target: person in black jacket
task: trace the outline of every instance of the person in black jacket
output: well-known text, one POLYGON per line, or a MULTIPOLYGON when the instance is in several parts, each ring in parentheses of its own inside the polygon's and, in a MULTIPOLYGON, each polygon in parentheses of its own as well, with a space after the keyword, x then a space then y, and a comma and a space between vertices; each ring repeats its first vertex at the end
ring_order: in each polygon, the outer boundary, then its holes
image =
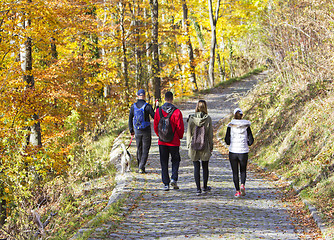
POLYGON ((146 102, 145 99, 146 97, 144 89, 140 89, 137 93, 138 98, 137 102, 132 105, 130 109, 128 125, 129 125, 129 130, 132 136, 135 135, 137 150, 137 158, 139 173, 146 173, 145 168, 146 163, 148 158, 149 148, 150 150, 152 135, 151 137, 150 115, 153 119, 155 113, 151 105, 146 102))
POLYGON ((240 197, 246 194, 245 188, 246 176, 246 171, 248 159, 249 146, 253 144, 254 140, 250 126, 252 122, 242 119, 243 113, 239 107, 234 110, 234 118, 228 125, 226 133, 225 140, 226 144, 229 145, 229 160, 231 165, 233 176, 233 180, 236 190, 235 197, 239 198, 240 197), (240 166, 241 186, 239 184, 239 168, 240 166))

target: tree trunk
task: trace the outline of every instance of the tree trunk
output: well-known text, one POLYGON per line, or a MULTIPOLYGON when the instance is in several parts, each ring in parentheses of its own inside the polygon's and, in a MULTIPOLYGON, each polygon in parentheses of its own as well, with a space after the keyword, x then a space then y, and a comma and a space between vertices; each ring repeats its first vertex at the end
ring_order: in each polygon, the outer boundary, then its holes
POLYGON ((230 74, 230 78, 233 78, 235 74, 234 75, 233 59, 233 47, 232 42, 229 38, 229 58, 230 74))
MULTIPOLYGON (((150 58, 151 54, 151 45, 150 41, 146 41, 146 46, 145 50, 146 56, 146 62, 147 70, 145 76, 145 86, 147 90, 147 94, 149 99, 151 98, 150 87, 151 86, 153 86, 153 82, 151 77, 152 73, 150 58), (150 85, 150 81, 151 79, 151 83, 150 85)), ((151 34, 148 33, 149 26, 146 20, 145 23, 145 38, 148 39, 149 39, 151 34)), ((144 11, 144 19, 146 19, 148 18, 147 9, 145 6, 144 11)), ((143 54, 144 56, 144 53, 143 54)))
MULTIPOLYGON (((31 72, 32 70, 32 39, 28 36, 26 40, 21 46, 20 51, 20 55, 21 67, 23 74, 23 79, 26 83, 26 86, 27 90, 34 90, 35 82, 34 83, 34 78, 31 72)), ((39 117, 37 113, 34 113, 32 117, 35 123, 30 127, 30 134, 28 137, 28 143, 29 143, 34 146, 38 146, 40 147, 42 146, 41 137, 41 130, 40 126, 39 117)), ((23 20, 23 21, 22 25, 24 29, 30 26, 30 21, 28 20, 23 20)), ((28 4, 29 3, 33 2, 30 0, 28 0, 28 4)))
MULTIPOLYGON (((178 52, 179 47, 176 35, 175 35, 173 39, 174 39, 174 43, 175 57, 177 61, 177 64, 175 66, 175 70, 181 72, 182 72, 182 67, 180 61, 179 54, 179 50, 178 52)), ((177 24, 174 23, 174 16, 172 16, 171 20, 171 24, 173 27, 173 29, 176 33, 177 29, 177 24)))
POLYGON ((122 64, 123 76, 126 90, 125 95, 126 104, 128 105, 129 103, 129 90, 130 92, 129 85, 128 66, 127 54, 126 41, 126 36, 124 24, 124 7, 123 2, 121 2, 119 3, 120 13, 120 24, 122 39, 122 54, 123 52, 122 60, 122 64))
MULTIPOLYGON (((111 85, 109 83, 105 83, 103 87, 103 97, 106 98, 110 96, 111 89, 111 85)), ((106 0, 103 0, 104 7, 104 11, 103 18, 101 22, 102 22, 102 26, 104 27, 106 23, 107 19, 107 11, 106 0)), ((104 46, 102 46, 101 51, 101 56, 102 62, 105 62, 106 50, 104 46)), ((104 38, 106 33, 103 30, 101 33, 101 38, 100 42, 102 42, 104 38)), ((104 71, 104 75, 106 79, 107 74, 105 69, 104 71)))
POLYGON ((219 16, 219 14, 220 0, 217 1, 217 3, 215 15, 213 14, 212 1, 213 0, 208 0, 209 14, 211 29, 211 42, 210 53, 209 72, 209 83, 210 87, 213 87, 215 83, 214 76, 215 55, 215 50, 217 41, 216 40, 216 27, 219 16))
POLYGON ((217 51, 217 60, 219 71, 220 79, 222 83, 225 79, 225 72, 221 63, 221 60, 220 55, 217 51))
MULTIPOLYGON (((225 81, 226 79, 226 69, 225 58, 223 54, 223 58, 222 60, 220 54, 218 52, 217 57, 219 60, 218 65, 219 63, 220 73, 221 81, 225 81), (222 62, 221 64, 221 59, 222 61, 222 62)), ((221 44, 219 46, 220 52, 224 53, 225 49, 225 44, 223 36, 221 39, 221 44)))
POLYGON ((58 55, 57 48, 55 42, 55 38, 52 37, 51 40, 51 59, 52 61, 50 62, 53 62, 58 59, 58 55))
MULTIPOLYGON (((205 55, 206 51, 204 47, 204 38, 199 25, 193 18, 193 22, 196 33, 199 45, 202 52, 202 55, 205 55)), ((204 69, 206 81, 205 82, 206 84, 209 78, 208 73, 208 69, 207 67, 209 63, 206 59, 204 62, 204 69)))
POLYGON ((6 216, 6 200, 0 200, 0 227, 1 227, 5 224, 6 216))
POLYGON ((152 71, 154 87, 154 93, 155 99, 161 99, 161 92, 160 85, 161 83, 159 73, 160 75, 159 57, 158 36, 158 9, 159 11, 158 4, 158 0, 150 0, 151 11, 152 27, 152 71))
POLYGON ((141 40, 140 33, 139 22, 140 20, 136 18, 138 17, 141 9, 140 8, 140 4, 141 3, 137 2, 137 6, 135 2, 134 1, 133 10, 133 22, 135 38, 135 44, 134 49, 135 59, 136 85, 137 89, 142 88, 143 88, 143 80, 142 61, 142 53, 140 41, 141 40))
POLYGON ((192 84, 192 89, 194 92, 198 91, 198 86, 197 86, 195 70, 194 58, 193 49, 189 33, 189 29, 188 10, 186 0, 183 0, 183 18, 184 30, 186 37, 186 44, 188 52, 189 59, 190 75, 190 80, 192 84))

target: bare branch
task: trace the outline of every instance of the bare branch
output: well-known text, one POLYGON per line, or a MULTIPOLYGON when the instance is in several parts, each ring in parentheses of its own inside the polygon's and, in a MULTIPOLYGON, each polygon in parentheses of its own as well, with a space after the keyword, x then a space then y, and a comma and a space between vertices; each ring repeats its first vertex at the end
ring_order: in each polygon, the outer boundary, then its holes
POLYGON ((286 24, 285 25, 297 30, 301 32, 305 35, 310 38, 313 38, 301 29, 290 24, 286 22, 284 22, 280 25, 286 24))

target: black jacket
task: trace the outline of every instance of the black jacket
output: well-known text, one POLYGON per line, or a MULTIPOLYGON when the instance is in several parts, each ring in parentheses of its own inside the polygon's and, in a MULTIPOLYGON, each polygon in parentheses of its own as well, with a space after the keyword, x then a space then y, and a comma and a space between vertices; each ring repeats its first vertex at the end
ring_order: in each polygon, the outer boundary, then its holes
MULTIPOLYGON (((147 128, 139 130, 135 129, 134 130, 133 124, 134 110, 134 106, 132 105, 130 109, 128 125, 129 125, 129 130, 131 134, 135 132, 136 133, 147 132, 151 132, 151 128, 149 125, 147 128)), ((155 112, 150 104, 147 104, 144 110, 144 115, 145 121, 150 121, 150 116, 154 119, 155 112)), ((139 99, 136 103, 137 108, 141 108, 145 103, 147 101, 139 99)))

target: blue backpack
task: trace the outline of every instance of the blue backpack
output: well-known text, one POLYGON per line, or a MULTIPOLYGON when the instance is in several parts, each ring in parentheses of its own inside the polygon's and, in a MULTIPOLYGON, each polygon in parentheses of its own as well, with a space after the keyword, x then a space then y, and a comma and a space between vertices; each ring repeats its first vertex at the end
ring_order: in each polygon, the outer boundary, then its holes
POLYGON ((134 128, 138 130, 143 129, 144 129, 149 126, 150 126, 150 122, 149 121, 145 121, 144 112, 145 106, 146 108, 147 103, 146 103, 140 108, 138 108, 135 103, 133 106, 134 106, 134 111, 133 124, 134 128))

